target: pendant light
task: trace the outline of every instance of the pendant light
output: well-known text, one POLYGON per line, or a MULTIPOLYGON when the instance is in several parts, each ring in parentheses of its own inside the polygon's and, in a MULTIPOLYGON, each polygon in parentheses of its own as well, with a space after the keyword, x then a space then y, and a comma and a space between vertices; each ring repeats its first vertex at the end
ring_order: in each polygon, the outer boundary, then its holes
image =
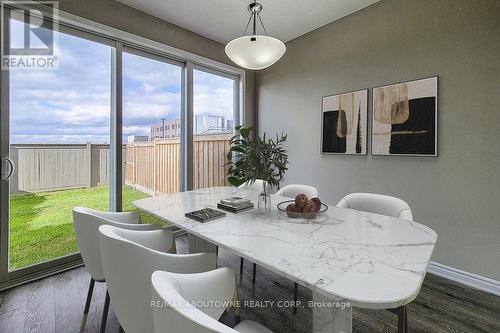
POLYGON ((282 57, 286 50, 285 44, 281 41, 273 37, 269 36, 260 17, 260 13, 263 8, 261 4, 255 1, 248 6, 250 17, 244 32, 244 36, 234 39, 225 46, 225 51, 228 57, 236 64, 244 68, 252 70, 259 70, 270 66, 276 62, 282 57), (258 19, 263 28, 265 35, 257 35, 257 20, 258 19), (253 19, 253 33, 250 35, 245 35, 249 25, 253 19))

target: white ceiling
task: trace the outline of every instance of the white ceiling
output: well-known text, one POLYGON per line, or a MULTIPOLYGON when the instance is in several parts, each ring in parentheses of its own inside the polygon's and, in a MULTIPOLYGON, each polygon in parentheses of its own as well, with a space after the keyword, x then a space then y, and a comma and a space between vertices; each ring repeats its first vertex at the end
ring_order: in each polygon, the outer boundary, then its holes
MULTIPOLYGON (((152 15, 219 42, 226 43, 232 39, 243 35, 249 16, 247 7, 251 0, 116 0, 122 3, 152 15)), ((379 1, 380 0, 259 0, 263 7, 261 17, 269 34, 286 42, 379 1)))

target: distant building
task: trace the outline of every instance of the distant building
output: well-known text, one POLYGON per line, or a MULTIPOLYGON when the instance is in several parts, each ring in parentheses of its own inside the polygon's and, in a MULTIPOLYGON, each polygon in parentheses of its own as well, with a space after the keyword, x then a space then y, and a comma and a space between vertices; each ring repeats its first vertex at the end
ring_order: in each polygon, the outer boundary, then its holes
POLYGON ((203 115, 196 115, 194 120, 194 124, 193 133, 196 134, 210 134, 223 132, 227 131, 226 127, 225 116, 203 115))
POLYGON ((160 123, 150 126, 150 131, 149 140, 153 140, 156 138, 176 138, 180 136, 180 132, 181 128, 180 119, 168 120, 163 119, 160 123))
POLYGON ((235 128, 234 121, 235 120, 227 120, 226 123, 226 130, 229 132, 233 132, 235 128))
POLYGON ((145 142, 149 140, 149 138, 148 136, 140 135, 131 135, 127 137, 127 141, 128 143, 141 142, 145 142))
MULTIPOLYGON (((205 134, 203 135, 211 134, 230 133, 234 131, 234 120, 226 120, 225 116, 209 115, 196 115, 194 118, 194 123, 193 134, 205 134)), ((156 138, 176 138, 180 136, 181 127, 180 119, 168 120, 163 119, 160 123, 151 126, 150 131, 149 140, 153 140, 156 138)))

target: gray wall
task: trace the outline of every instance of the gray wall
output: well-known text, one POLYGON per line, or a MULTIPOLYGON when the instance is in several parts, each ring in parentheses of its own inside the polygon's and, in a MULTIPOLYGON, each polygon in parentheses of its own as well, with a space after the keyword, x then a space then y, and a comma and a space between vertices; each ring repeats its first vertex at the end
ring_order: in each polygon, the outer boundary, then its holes
MULTIPOLYGON (((60 0, 59 8, 63 11, 118 29, 174 47, 227 64, 234 65, 226 56, 224 50, 224 45, 160 19, 122 4, 114 0, 60 0)), ((247 123, 254 124, 255 103, 254 92, 255 83, 254 82, 255 76, 253 72, 247 71, 246 80, 247 89, 246 98, 246 115, 247 123)))
MULTIPOLYGON (((499 280, 500 210, 500 130, 500 0, 473 0, 383 0, 378 3, 289 42, 287 52, 281 61, 268 69, 257 74, 257 103, 259 132, 287 132, 289 137, 287 146, 291 162, 285 183, 305 183, 317 186, 321 195, 328 203, 335 203, 347 193, 361 191, 381 193, 400 197, 407 201, 414 211, 415 219, 434 229, 440 237, 432 259, 443 264, 499 280), (438 113, 439 117, 439 158, 365 156, 323 156, 319 154, 320 130, 320 109, 322 96, 437 75, 439 79, 438 113)), ((371 117, 371 94, 370 90, 369 115, 371 117)))

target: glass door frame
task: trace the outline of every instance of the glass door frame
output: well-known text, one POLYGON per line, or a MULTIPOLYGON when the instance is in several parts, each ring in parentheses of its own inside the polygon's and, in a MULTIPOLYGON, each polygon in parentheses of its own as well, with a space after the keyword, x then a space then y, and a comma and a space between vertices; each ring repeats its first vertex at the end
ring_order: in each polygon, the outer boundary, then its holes
MULTIPOLYGON (((82 258, 79 252, 69 254, 46 261, 9 271, 10 229, 10 189, 9 180, 2 180, 0 186, 0 290, 10 286, 19 284, 45 276, 54 272, 60 271, 81 265, 83 263, 82 258)), ((0 70, 0 156, 10 156, 10 70, 0 70)), ((59 23, 58 33, 62 33, 79 38, 111 47, 112 57, 111 55, 112 65, 116 62, 117 54, 116 49, 119 45, 116 41, 68 26, 59 23)), ((11 8, 4 8, 2 21, 4 32, 3 54, 8 54, 10 47, 10 16, 11 8)), ((116 103, 112 103, 114 95, 113 90, 113 78, 111 79, 111 96, 112 100, 110 117, 111 123, 111 130, 114 130, 113 123, 113 117, 116 113, 116 103)), ((114 207, 115 198, 113 188, 110 183, 110 207, 114 207)), ((111 159, 109 164, 113 165, 113 159, 111 159)), ((112 76, 117 73, 112 70, 112 76)), ((111 151, 113 146, 111 143, 110 147, 111 151)), ((113 135, 111 131, 111 140, 113 135)))
MULTIPOLYGON (((3 222, 9 220, 10 198, 9 180, 0 180, 0 283, 8 280, 8 270, 9 260, 8 256, 9 246, 9 223, 3 222)), ((9 130, 9 123, 10 119, 9 114, 9 85, 10 75, 9 71, 0 70, 0 156, 10 156, 10 145, 8 136, 9 130)), ((10 48, 10 26, 9 21, 10 13, 10 9, 4 7, 0 30, 4 35, 4 43, 1 51, 3 55, 8 55, 10 48)))
MULTIPOLYGON (((194 88, 194 70, 200 71, 233 80, 233 106, 234 126, 245 124, 245 117, 243 104, 244 98, 243 94, 244 84, 240 75, 209 67, 205 65, 196 63, 191 63, 187 68, 191 82, 190 101, 188 108, 189 117, 188 121, 189 123, 189 132, 186 133, 187 137, 187 145, 189 148, 189 157, 194 157, 193 149, 194 133, 193 129, 194 111, 194 104, 193 100, 194 88)), ((187 190, 194 190, 193 182, 194 162, 194 158, 187 158, 187 169, 185 177, 189 180, 187 190)))
MULTIPOLYGON (((186 165, 184 153, 186 149, 186 143, 185 136, 182 135, 184 128, 184 122, 186 111, 186 103, 184 103, 184 99, 186 88, 185 83, 186 68, 187 62, 171 58, 160 53, 124 43, 121 45, 120 52, 121 56, 126 53, 172 65, 177 66, 181 69, 181 92, 181 118, 180 153, 181 158, 179 163, 180 179, 180 191, 186 191, 185 183, 182 182, 185 176, 183 165, 186 165)), ((123 189, 124 180, 120 178, 120 182, 118 179, 114 185, 116 195, 121 196, 115 200, 115 207, 114 211, 121 211, 123 202, 121 197, 123 189)), ((123 156, 120 156, 120 159, 116 158, 115 161, 122 161, 111 168, 114 174, 120 173, 120 177, 122 177, 121 169, 123 162, 123 156)), ((112 144, 114 140, 114 147, 123 147, 123 136, 121 132, 119 134, 115 134, 115 138, 111 141, 112 144)), ((120 77, 120 95, 121 101, 123 101, 122 90, 123 77, 122 79, 123 65, 116 69, 116 71, 120 77)), ((123 125, 122 121, 123 115, 123 110, 122 105, 120 105, 118 114, 120 115, 119 124, 117 120, 116 124, 117 128, 123 129, 123 125)))
POLYGON ((240 125, 244 124, 244 115, 242 112, 241 104, 240 102, 241 98, 240 89, 241 91, 240 76, 234 73, 230 73, 208 67, 204 65, 194 64, 193 66, 193 70, 196 70, 211 74, 233 80, 233 101, 234 125, 240 125))
MULTIPOLYGON (((181 167, 180 177, 181 191, 193 190, 193 70, 196 69, 235 79, 234 94, 234 117, 235 125, 245 123, 245 101, 246 71, 239 68, 225 64, 129 33, 118 30, 59 10, 59 31, 85 39, 113 47, 111 89, 110 164, 110 211, 121 211, 122 205, 122 101, 122 51, 132 50, 161 58, 164 61, 182 65, 181 88, 181 167)), ((0 181, 0 291, 18 285, 82 265, 83 261, 79 252, 9 272, 9 204, 10 199, 9 188, 9 181, 0 181)), ((10 76, 8 70, 0 70, 0 156, 9 156, 9 112, 9 84, 10 76)), ((11 9, 21 8, 25 6, 10 4, 4 7, 1 30, 5 28, 4 51, 8 51, 10 46, 9 35, 10 28, 9 19, 11 9)), ((51 17, 50 12, 43 12, 44 18, 51 17)))
POLYGON ((194 92, 194 70, 202 71, 208 73, 234 80, 233 91, 233 101, 234 125, 240 125, 245 123, 244 102, 244 95, 245 79, 243 74, 230 73, 221 69, 216 69, 201 63, 191 61, 187 61, 184 69, 183 78, 183 85, 185 93, 183 96, 183 103, 181 117, 181 191, 193 190, 193 178, 194 162, 193 158, 194 154, 193 149, 194 132, 193 128, 194 110, 194 104, 193 100, 194 92))

